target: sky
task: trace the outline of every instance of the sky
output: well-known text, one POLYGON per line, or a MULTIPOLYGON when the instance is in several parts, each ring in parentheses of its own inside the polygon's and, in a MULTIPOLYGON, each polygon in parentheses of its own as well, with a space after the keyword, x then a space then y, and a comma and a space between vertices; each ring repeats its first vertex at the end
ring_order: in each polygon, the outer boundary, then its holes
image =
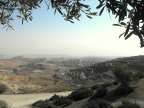
POLYGON ((119 35, 125 31, 125 30, 126 29, 114 26, 111 25, 117 23, 117 20, 113 18, 111 19, 106 11, 101 15, 103 16, 96 16, 92 18, 94 19, 90 19, 83 15, 80 19, 80 21, 75 20, 75 23, 73 24, 64 20, 62 16, 58 13, 55 16, 53 8, 47 11, 46 6, 42 4, 40 9, 37 9, 33 11, 33 17, 34 17, 33 21, 25 22, 24 22, 23 26, 20 19, 15 18, 15 19, 12 23, 14 26, 14 30, 10 30, 6 31, 6 29, 2 29, 3 27, 4 26, 0 25, 1 34, 0 35, 0 55, 22 55, 43 54, 47 55, 46 54, 50 55, 54 54, 63 54, 73 56, 128 56, 143 55, 144 49, 144 48, 140 48, 139 38, 138 40, 137 36, 133 36, 126 40, 123 37, 119 38, 119 35))

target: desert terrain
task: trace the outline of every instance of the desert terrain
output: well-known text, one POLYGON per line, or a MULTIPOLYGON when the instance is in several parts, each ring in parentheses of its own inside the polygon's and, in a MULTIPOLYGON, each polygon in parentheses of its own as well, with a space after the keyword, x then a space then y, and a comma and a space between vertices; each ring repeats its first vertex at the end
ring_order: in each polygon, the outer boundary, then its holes
MULTIPOLYGON (((101 58, 102 59, 90 58, 76 58, 58 57, 54 58, 28 57, 18 56, 16 57, 4 58, 0 58, 0 79, 1 83, 6 85, 8 88, 5 93, 0 95, 0 100, 4 100, 10 104, 11 104, 12 108, 30 108, 30 104, 34 103, 35 101, 49 99, 52 95, 57 94, 63 95, 65 96, 69 94, 73 91, 83 87, 89 88, 94 85, 98 85, 106 83, 110 83, 114 81, 116 77, 112 74, 112 70, 114 66, 123 64, 128 65, 129 69, 138 74, 140 78, 143 74, 144 66, 143 62, 144 58, 143 56, 126 57, 114 59, 106 58, 107 59, 101 58)), ((142 78, 141 80, 134 84, 135 91, 130 94, 125 96, 115 97, 110 101, 113 106, 120 104, 123 99, 127 99, 133 102, 136 102, 142 106, 140 107, 144 107, 144 90, 143 86, 144 79, 142 78)), ((84 108, 85 104, 89 98, 88 98, 81 101, 75 102, 71 105, 65 108, 84 108)), ((106 88, 111 92, 117 87, 112 85, 106 88)), ((108 98, 108 101, 111 94, 109 94, 108 98)))
POLYGON ((0 100, 3 100, 7 102, 8 104, 9 102, 9 105, 13 108, 31 108, 31 104, 32 104, 37 101, 39 100, 43 100, 48 99, 54 95, 55 94, 59 95, 66 96, 72 92, 70 91, 64 91, 66 92, 61 92, 47 93, 33 94, 21 94, 7 95, 0 95, 0 100))

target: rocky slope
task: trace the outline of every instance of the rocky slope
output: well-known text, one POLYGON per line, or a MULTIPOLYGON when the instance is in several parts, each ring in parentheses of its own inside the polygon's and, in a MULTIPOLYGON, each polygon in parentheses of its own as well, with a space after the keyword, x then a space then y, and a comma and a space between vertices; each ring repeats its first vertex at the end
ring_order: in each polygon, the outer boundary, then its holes
POLYGON ((25 93, 32 93, 45 92, 64 91, 70 90, 76 88, 74 87, 62 80, 58 79, 54 77, 55 71, 56 70, 61 69, 61 70, 65 69, 69 69, 69 68, 61 66, 56 66, 58 65, 48 63, 45 59, 31 59, 27 58, 17 57, 18 58, 6 59, 0 59, 0 79, 1 83, 6 84, 8 87, 8 91, 7 89, 6 94, 25 93))
POLYGON ((7 93, 22 93, 43 92, 47 92, 58 91, 69 90, 77 88, 76 86, 84 86, 106 82, 115 80, 114 79, 114 77, 112 73, 112 70, 115 65, 125 64, 129 66, 130 69, 136 72, 143 72, 144 68, 144 56, 138 56, 132 57, 120 58, 103 62, 99 62, 95 61, 96 63, 90 59, 90 61, 86 63, 86 61, 82 59, 82 60, 75 59, 53 58, 55 59, 35 58, 26 58, 19 56, 21 57, 17 57, 9 59, 0 59, 0 78, 1 82, 7 84, 9 88, 9 92, 7 93), (91 63, 91 65, 88 64, 91 63))
POLYGON ((139 73, 143 73, 144 67, 144 56, 136 56, 132 57, 118 58, 116 59, 99 63, 93 64, 95 65, 80 68, 76 68, 76 69, 61 71, 63 70, 58 71, 55 75, 56 78, 59 78, 71 84, 79 86, 82 85, 87 85, 97 83, 103 82, 111 80, 115 79, 114 78, 114 77, 112 73, 113 68, 117 65, 128 65, 129 68, 134 71, 139 73))

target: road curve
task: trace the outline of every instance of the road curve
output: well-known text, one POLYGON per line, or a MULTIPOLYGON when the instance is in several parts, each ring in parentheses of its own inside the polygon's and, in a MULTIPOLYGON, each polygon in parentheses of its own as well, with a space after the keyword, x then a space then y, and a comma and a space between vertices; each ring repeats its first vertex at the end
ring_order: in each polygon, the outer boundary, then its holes
POLYGON ((65 91, 67 92, 62 92, 48 93, 34 94, 22 94, 8 95, 0 95, 0 100, 2 100, 6 101, 10 106, 11 104, 11 108, 31 108, 30 105, 39 100, 43 100, 48 99, 54 95, 55 94, 59 95, 66 96, 72 92, 70 91, 65 91))

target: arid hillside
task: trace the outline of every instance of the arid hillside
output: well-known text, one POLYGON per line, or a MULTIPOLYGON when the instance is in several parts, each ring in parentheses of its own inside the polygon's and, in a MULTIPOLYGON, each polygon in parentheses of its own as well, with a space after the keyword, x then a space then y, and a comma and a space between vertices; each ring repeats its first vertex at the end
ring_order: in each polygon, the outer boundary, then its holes
POLYGON ((73 89, 76 87, 74 87, 62 80, 58 79, 54 77, 55 73, 56 70, 60 70, 69 69, 66 67, 62 66, 58 66, 54 64, 51 64, 46 62, 41 59, 29 59, 29 62, 27 58, 27 60, 5 59, 0 59, 0 79, 1 83, 5 84, 8 86, 8 90, 6 92, 7 94, 20 93, 30 93, 47 92, 64 91, 73 89))
MULTIPOLYGON (((20 56, 16 56, 18 57, 8 58, 10 59, 3 58, 5 59, 0 59, 0 77, 1 83, 3 83, 7 85, 8 87, 7 94, 16 93, 31 93, 50 92, 63 91, 72 90, 78 88, 77 86, 69 84, 64 80, 57 77, 56 76, 57 73, 62 72, 68 70, 75 69, 79 67, 91 66, 92 65, 100 61, 100 59, 96 60, 85 58, 82 59, 78 58, 79 59, 75 58, 31 58, 20 56)), ((104 58, 101 60, 104 61, 104 58)))
MULTIPOLYGON (((10 59, 1 59, 0 62, 0 77, 1 83, 2 83, 8 86, 8 89, 5 94, 15 94, 42 93, 66 91, 73 91, 83 87, 93 91, 93 95, 90 95, 89 97, 82 99, 78 101, 74 101, 72 100, 72 104, 66 107, 67 108, 90 108, 86 105, 92 104, 94 103, 89 103, 89 99, 102 87, 107 89, 107 94, 106 94, 101 98, 99 99, 104 99, 114 106, 114 107, 121 104, 123 100, 127 100, 133 103, 137 103, 138 104, 143 108, 144 106, 144 94, 144 86, 143 88, 144 82, 144 71, 143 73, 144 67, 144 56, 135 56, 133 57, 119 58, 107 61, 102 62, 90 61, 88 62, 82 60, 61 58, 50 59, 40 58, 29 58, 17 57, 10 59), (115 66, 117 66, 118 65, 126 65, 128 66, 130 71, 132 71, 139 80, 130 83, 130 86, 135 90, 125 95, 115 95, 115 91, 119 87, 120 83, 118 84, 114 84, 115 78, 112 72, 115 66), (90 65, 89 66, 89 62, 92 64, 90 65)), ((83 95, 87 94, 87 92, 86 91, 83 95)), ((130 91, 127 88, 126 90, 130 91)), ((70 95, 68 98, 70 98, 71 99, 70 95)))
POLYGON ((97 83, 101 83, 109 81, 114 80, 114 77, 112 73, 113 68, 118 65, 126 65, 130 68, 129 69, 137 73, 138 77, 143 76, 142 74, 144 74, 144 56, 135 56, 131 57, 119 58, 103 62, 97 63, 94 64, 90 66, 80 67, 74 69, 61 71, 58 71, 55 76, 60 79, 64 80, 70 84, 79 86, 82 85, 89 85, 97 83))
POLYGON ((101 60, 105 62, 103 62, 97 61, 100 59, 93 60, 95 59, 90 59, 86 58, 81 59, 73 58, 75 59, 69 58, 53 58, 49 59, 45 58, 27 58, 20 56, 9 59, 0 59, 0 73, 1 71, 0 77, 1 83, 7 84, 9 88, 7 92, 8 93, 27 93, 48 92, 59 91, 72 90, 78 88, 82 86, 87 86, 91 85, 96 84, 113 81, 114 77, 112 73, 112 70, 114 66, 124 64, 128 65, 130 69, 138 73, 143 73, 144 66, 143 62, 144 58, 144 56, 138 56, 122 58, 115 59, 107 61, 101 60))

